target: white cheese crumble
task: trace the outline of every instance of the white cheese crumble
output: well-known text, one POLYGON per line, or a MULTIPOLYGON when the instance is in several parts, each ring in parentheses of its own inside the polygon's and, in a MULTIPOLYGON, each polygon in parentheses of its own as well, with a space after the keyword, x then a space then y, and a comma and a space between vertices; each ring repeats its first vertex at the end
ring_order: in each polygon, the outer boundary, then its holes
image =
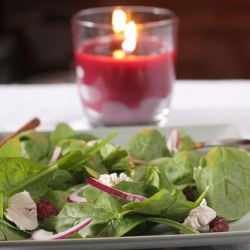
POLYGON ((36 205, 30 196, 30 195, 27 191, 23 191, 12 196, 9 200, 9 202, 5 215, 7 219, 13 222, 17 225, 17 227, 23 230, 33 230, 37 228, 38 226, 37 213, 37 209, 36 205))
MULTIPOLYGON (((199 206, 194 209, 192 209, 189 213, 188 217, 184 220, 183 225, 190 227, 196 230, 209 224, 216 216, 216 212, 211 208, 207 206, 207 203, 205 199, 203 199, 199 206)), ((181 231, 179 232, 183 233, 185 232, 181 231)))
POLYGON ((110 187, 122 181, 128 181, 132 182, 133 180, 126 175, 127 174, 121 173, 119 177, 118 178, 117 173, 113 173, 109 175, 107 174, 100 175, 99 180, 100 181, 104 184, 110 187))

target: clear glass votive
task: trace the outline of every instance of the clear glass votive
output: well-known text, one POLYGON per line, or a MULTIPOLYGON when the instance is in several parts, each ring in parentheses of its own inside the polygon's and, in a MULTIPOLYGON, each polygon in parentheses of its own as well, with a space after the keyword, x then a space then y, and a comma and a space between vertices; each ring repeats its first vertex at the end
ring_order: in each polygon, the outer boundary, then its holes
POLYGON ((82 10, 75 14, 72 19, 72 30, 76 75, 76 80, 80 96, 85 112, 93 126, 116 126, 139 125, 156 125, 163 126, 166 124, 170 105, 172 89, 176 78, 175 69, 176 56, 177 52, 178 18, 172 11, 164 8, 135 6, 121 6, 117 7, 102 7, 82 10), (115 20, 115 15, 118 16, 115 20))

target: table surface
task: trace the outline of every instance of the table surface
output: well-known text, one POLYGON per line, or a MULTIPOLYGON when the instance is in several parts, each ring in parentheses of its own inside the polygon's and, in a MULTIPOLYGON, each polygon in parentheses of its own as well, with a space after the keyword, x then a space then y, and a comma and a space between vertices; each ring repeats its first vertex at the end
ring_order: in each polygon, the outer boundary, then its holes
MULTIPOLYGON (((246 138, 250 138, 250 80, 178 80, 174 86, 171 109, 167 126, 173 127, 175 126, 232 124, 236 127, 242 136, 246 138)), ((31 119, 37 117, 41 120, 41 124, 38 129, 42 131, 52 131, 58 122, 66 122, 75 130, 85 130, 91 128, 87 118, 84 113, 75 83, 67 84, 32 84, 26 85, 16 84, 0 85, 0 132, 9 132, 14 131, 31 119)), ((241 250, 250 249, 250 245, 244 245, 240 246, 219 246, 203 247, 204 250, 222 250, 226 249, 237 250, 241 250)), ((185 249, 200 249, 200 247, 184 248, 185 249)), ((174 250, 182 248, 170 248, 174 250)))
MULTIPOLYGON (((174 86, 170 113, 167 126, 205 125, 220 124, 231 124, 235 125, 243 137, 250 137, 250 80, 220 80, 216 81, 196 80, 178 80, 174 86)), ((91 127, 85 114, 78 94, 76 84, 30 84, 24 85, 22 84, 0 85, 0 132, 6 132, 13 131, 33 118, 37 117, 42 121, 38 129, 48 131, 54 129, 55 125, 60 122, 67 122, 74 130, 83 130, 91 128, 91 127)))

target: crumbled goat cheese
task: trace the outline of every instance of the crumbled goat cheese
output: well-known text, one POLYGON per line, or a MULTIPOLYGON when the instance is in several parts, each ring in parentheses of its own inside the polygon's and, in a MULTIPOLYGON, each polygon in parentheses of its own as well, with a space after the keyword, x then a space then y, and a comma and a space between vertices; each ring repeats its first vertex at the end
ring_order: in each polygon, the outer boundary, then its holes
POLYGON ((121 173, 119 177, 118 178, 117 173, 113 173, 109 175, 107 174, 100 175, 99 180, 100 181, 104 184, 110 187, 122 181, 132 181, 130 182, 134 181, 126 175, 127 174, 121 173))
MULTIPOLYGON (((216 212, 211 208, 207 206, 207 203, 205 199, 203 199, 199 206, 194 209, 192 209, 189 213, 188 217, 184 220, 183 225, 190 227, 196 230, 209 224, 216 216, 216 212)), ((181 233, 184 233, 182 230, 181 233)))
POLYGON ((37 228, 38 227, 37 212, 36 204, 34 202, 27 191, 23 191, 23 192, 13 195, 9 200, 9 202, 5 215, 7 219, 15 223, 20 229, 25 230, 33 230, 37 228))

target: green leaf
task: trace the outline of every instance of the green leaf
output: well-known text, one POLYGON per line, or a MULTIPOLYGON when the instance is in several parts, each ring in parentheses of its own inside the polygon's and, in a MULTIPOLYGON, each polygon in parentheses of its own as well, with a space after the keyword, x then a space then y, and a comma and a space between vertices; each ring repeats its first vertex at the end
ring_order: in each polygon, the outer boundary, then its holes
POLYGON ((191 210, 197 207, 200 203, 205 197, 207 193, 209 188, 207 187, 204 191, 198 198, 195 202, 193 202, 187 201, 182 191, 180 190, 179 190, 174 194, 175 200, 175 202, 171 204, 167 210, 162 214, 161 213, 161 217, 175 221, 181 222, 182 221, 187 217, 190 211, 191 210))
POLYGON ((70 127, 70 126, 65 123, 59 123, 54 130, 50 135, 50 140, 53 142, 58 142, 65 139, 71 138, 77 135, 77 133, 73 130, 70 127))
POLYGON ((169 153, 166 146, 166 141, 165 137, 161 135, 159 131, 155 129, 146 129, 137 134, 130 139, 130 141, 122 148, 129 152, 131 156, 148 161, 151 160, 169 155, 169 153))
POLYGON ((199 232, 193 229, 183 225, 183 224, 178 223, 172 220, 165 219, 159 218, 147 218, 147 220, 153 222, 167 225, 178 229, 182 231, 184 231, 188 233, 195 234, 199 234, 199 232))
POLYGON ((101 196, 102 193, 103 192, 98 189, 91 186, 89 186, 89 187, 83 190, 79 195, 81 197, 85 197, 83 198, 87 199, 88 202, 94 202, 94 200, 101 196))
POLYGON ((22 152, 22 156, 26 158, 30 159, 36 162, 43 158, 44 157, 48 154, 49 146, 49 140, 48 136, 40 132, 37 132, 33 130, 29 130, 24 132, 19 135, 18 136, 21 142, 22 152))
POLYGON ((73 139, 64 139, 66 140, 61 140, 61 141, 57 143, 57 147, 61 147, 62 149, 61 153, 63 156, 73 151, 79 150, 83 151, 83 152, 87 150, 88 147, 86 142, 84 141, 73 139))
POLYGON ((193 168, 192 164, 188 161, 188 155, 186 151, 182 151, 182 152, 175 153, 173 157, 170 157, 160 158, 149 162, 148 165, 154 166, 158 166, 162 173, 164 173, 169 179, 172 182, 176 185, 189 184, 193 179, 193 168))
POLYGON ((115 136, 117 132, 115 131, 114 130, 111 134, 104 139, 97 143, 91 147, 86 149, 87 150, 83 152, 80 150, 76 150, 69 153, 63 157, 59 159, 56 163, 59 167, 59 168, 64 169, 68 171, 72 171, 76 169, 81 165, 85 163, 107 143, 115 136))
MULTIPOLYGON (((186 201, 181 200, 177 200, 175 203, 171 204, 167 210, 161 216, 164 218, 169 219, 180 222, 184 220, 188 215, 190 211, 191 210, 198 206, 197 205, 196 203, 185 200, 186 201)), ((180 192, 182 191, 177 191, 180 192)))
POLYGON ((119 150, 119 147, 115 147, 114 150, 109 153, 103 160, 104 165, 105 165, 109 172, 129 171, 130 171, 130 165, 129 163, 130 155, 127 151, 123 150, 119 150))
POLYGON ((3 219, 4 209, 4 205, 3 194, 4 193, 0 192, 0 219, 3 219))
MULTIPOLYGON (((125 215, 121 218, 115 218, 110 221, 103 229, 98 235, 98 237, 120 237, 126 234, 132 230, 136 227, 137 231, 136 229, 135 231, 137 235, 142 231, 138 231, 138 227, 137 226, 144 222, 146 217, 145 215, 141 215, 137 214, 136 216, 131 214, 127 215, 125 215)), ((141 228, 144 229, 144 227, 141 228)))
POLYGON ((49 175, 48 184, 47 182, 48 187, 52 188, 53 189, 57 189, 59 190, 63 188, 64 186, 64 184, 66 184, 71 181, 72 181, 73 178, 71 174, 67 171, 60 169, 56 171, 49 175))
POLYGON ((186 135, 184 131, 180 131, 180 141, 178 149, 180 151, 186 151, 191 150, 195 148, 195 143, 190 136, 186 135))
POLYGON ((70 190, 65 190, 67 191, 59 190, 53 190, 53 192, 57 202, 56 201, 56 206, 58 210, 61 210, 66 203, 67 203, 67 199, 69 195, 74 191, 70 190))
POLYGON ((159 215, 163 213, 168 209, 171 204, 175 202, 175 198, 168 191, 164 189, 162 189, 157 193, 146 200, 141 202, 131 202, 127 204, 126 204, 122 207, 126 209, 131 209, 131 212, 141 213, 142 214, 155 215, 159 215))
POLYGON ((199 192, 203 192, 207 186, 210 186, 206 199, 209 206, 213 208, 217 213, 218 216, 222 216, 228 221, 237 220, 250 211, 250 191, 249 187, 250 179, 250 156, 246 153, 242 151, 234 149, 218 148, 218 147, 212 149, 206 156, 206 161, 207 165, 206 167, 203 160, 203 168, 198 170, 196 174, 196 183, 199 192))
POLYGON ((52 172, 58 169, 56 165, 49 167, 45 167, 34 162, 28 159, 23 158, 19 157, 14 158, 11 157, 7 158, 0 158, 0 173, 1 171, 0 180, 0 189, 3 193, 5 197, 13 194, 16 192, 23 191, 22 189, 26 186, 34 182, 52 172))
POLYGON ((149 167, 148 169, 146 181, 148 185, 149 184, 155 186, 158 190, 165 189, 171 194, 174 194, 176 190, 176 188, 174 184, 168 179, 167 175, 166 175, 157 167, 151 168, 153 167, 149 167))
POLYGON ((98 178, 103 174, 108 174, 108 171, 103 162, 99 154, 94 154, 89 160, 84 163, 84 166, 87 172, 92 176, 96 178, 98 178))
POLYGON ((66 203, 64 207, 61 211, 50 223, 55 223, 55 228, 56 232, 61 232, 66 230, 77 224, 81 221, 87 218, 93 217, 94 218, 90 226, 86 227, 79 231, 79 233, 82 237, 91 236, 89 237, 97 236, 103 228, 107 225, 110 220, 110 216, 107 213, 103 208, 94 208, 91 204, 81 205, 69 203, 66 203), (56 220, 56 222, 53 222, 53 220, 56 220))
POLYGON ((80 140, 87 142, 89 141, 98 139, 97 137, 91 134, 87 133, 77 133, 76 135, 70 136, 71 139, 75 139, 80 140))
POLYGON ((138 182, 134 182, 122 181, 115 185, 114 184, 114 188, 120 190, 124 192, 131 193, 136 195, 140 195, 146 197, 150 197, 159 191, 158 190, 158 189, 148 183, 138 182))
POLYGON ((21 230, 13 226, 7 222, 1 219, 0 220, 0 241, 3 241, 22 240, 26 239, 30 237, 30 233, 26 231, 21 230))
POLYGON ((1 147, 0 148, 0 157, 20 157, 21 155, 21 149, 20 140, 18 138, 14 138, 9 140, 1 147))
POLYGON ((108 194, 103 192, 98 198, 93 201, 93 207, 96 208, 101 208, 105 210, 107 214, 111 214, 113 216, 111 217, 116 217, 121 208, 116 198, 113 197, 108 194))

